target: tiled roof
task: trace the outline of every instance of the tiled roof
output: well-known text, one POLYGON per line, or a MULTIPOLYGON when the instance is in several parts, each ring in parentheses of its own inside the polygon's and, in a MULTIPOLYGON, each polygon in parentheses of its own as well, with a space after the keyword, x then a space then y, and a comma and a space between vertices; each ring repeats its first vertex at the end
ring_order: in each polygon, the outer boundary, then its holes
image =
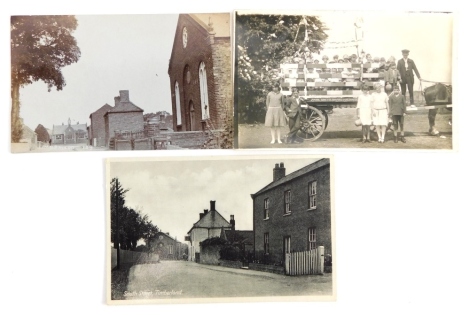
POLYGON ((330 162, 329 158, 324 158, 320 160, 306 166, 277 180, 272 182, 263 188, 259 191, 252 195, 253 196, 259 195, 259 194, 274 188, 278 186, 288 182, 296 178, 304 175, 319 168, 330 164, 330 162))
POLYGON ((121 100, 121 102, 106 113, 105 115, 111 112, 111 113, 122 112, 143 112, 143 109, 142 109, 131 102, 122 102, 121 100))
POLYGON ((108 111, 112 110, 113 107, 110 105, 106 103, 106 104, 101 107, 97 110, 95 112, 91 113, 89 118, 92 118, 92 115, 102 112, 102 113, 106 113, 108 111))
POLYGON ((196 22, 209 31, 209 18, 212 24, 214 34, 215 32, 215 37, 230 37, 230 13, 198 13, 196 14, 189 14, 196 22))
POLYGON ((161 235, 174 241, 176 241, 176 239, 175 239, 169 235, 163 232, 158 232, 155 237, 154 239, 158 239, 158 235, 159 236, 161 235))
POLYGON ((199 220, 195 223, 194 223, 192 228, 189 230, 188 234, 190 233, 193 228, 230 228, 231 224, 221 215, 216 211, 218 210, 210 210, 199 220))

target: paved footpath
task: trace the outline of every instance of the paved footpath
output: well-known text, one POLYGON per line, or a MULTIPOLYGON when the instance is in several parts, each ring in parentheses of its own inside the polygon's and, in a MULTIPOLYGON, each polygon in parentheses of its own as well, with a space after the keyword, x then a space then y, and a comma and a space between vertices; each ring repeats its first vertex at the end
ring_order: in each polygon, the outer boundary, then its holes
POLYGON ((136 265, 130 269, 129 282, 125 295, 127 299, 144 299, 148 298, 155 299, 226 297, 294 296, 321 296, 332 294, 332 274, 293 277, 251 270, 230 268, 197 264, 193 262, 181 261, 162 261, 161 263, 136 265))

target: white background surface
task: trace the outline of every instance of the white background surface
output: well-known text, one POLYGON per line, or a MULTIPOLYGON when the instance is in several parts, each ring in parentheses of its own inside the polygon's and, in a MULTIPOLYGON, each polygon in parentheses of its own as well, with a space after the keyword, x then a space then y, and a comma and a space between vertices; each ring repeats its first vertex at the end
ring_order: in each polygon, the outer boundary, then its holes
MULTIPOLYGON (((188 313, 192 314, 223 313, 270 313, 341 314, 350 313, 373 314, 468 314, 469 280, 468 228, 469 210, 468 129, 464 128, 469 112, 467 98, 468 43, 463 43, 467 36, 469 14, 450 1, 435 5, 398 1, 388 2, 366 1, 314 3, 310 1, 255 3, 242 0, 232 4, 210 4, 190 1, 165 2, 165 7, 144 1, 118 1, 104 5, 98 1, 74 3, 61 1, 22 1, 1 10, 1 109, 0 165, 2 205, 0 235, 3 244, 1 252, 0 311, 4 314, 28 314, 42 312, 50 314, 127 314, 188 313), (180 305, 105 306, 105 157, 170 155, 183 154, 198 156, 207 154, 216 155, 252 154, 256 151, 118 152, 91 152, 13 155, 9 153, 9 36, 8 23, 10 14, 66 14, 175 13, 213 11, 231 11, 235 9, 263 9, 272 8, 300 9, 315 5, 315 10, 331 9, 463 11, 456 15, 456 60, 454 70, 454 150, 443 152, 432 151, 308 150, 291 152, 297 154, 335 153, 335 178, 337 301, 330 303, 271 303, 180 305), (363 169, 371 170, 367 178, 359 177, 363 169)), ((262 151, 255 154, 287 154, 287 151, 262 151)))

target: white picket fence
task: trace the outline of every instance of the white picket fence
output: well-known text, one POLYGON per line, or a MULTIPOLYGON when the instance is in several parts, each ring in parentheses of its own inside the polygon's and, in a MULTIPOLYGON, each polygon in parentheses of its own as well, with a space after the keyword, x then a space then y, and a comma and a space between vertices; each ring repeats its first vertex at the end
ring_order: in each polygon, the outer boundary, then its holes
POLYGON ((288 253, 286 255, 285 263, 286 275, 304 275, 323 274, 324 270, 324 246, 320 246, 313 250, 309 251, 288 253))

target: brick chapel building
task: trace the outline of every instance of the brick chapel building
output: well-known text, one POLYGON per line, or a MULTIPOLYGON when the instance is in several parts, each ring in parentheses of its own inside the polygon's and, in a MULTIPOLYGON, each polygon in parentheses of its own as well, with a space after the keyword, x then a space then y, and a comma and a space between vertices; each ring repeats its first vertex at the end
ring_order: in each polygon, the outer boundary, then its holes
POLYGON ((173 123, 173 131, 200 131, 207 126, 214 129, 222 129, 226 115, 233 115, 231 60, 230 22, 230 14, 180 14, 177 25, 168 71, 170 78, 172 101, 173 123))
POLYGON ((276 164, 273 170, 273 181, 252 196, 253 202, 254 234, 254 253, 255 259, 268 264, 279 263, 284 263, 286 253, 312 250, 320 246, 324 246, 325 254, 331 254, 332 247, 331 224, 330 163, 330 159, 322 159, 287 175, 284 163, 276 164))

